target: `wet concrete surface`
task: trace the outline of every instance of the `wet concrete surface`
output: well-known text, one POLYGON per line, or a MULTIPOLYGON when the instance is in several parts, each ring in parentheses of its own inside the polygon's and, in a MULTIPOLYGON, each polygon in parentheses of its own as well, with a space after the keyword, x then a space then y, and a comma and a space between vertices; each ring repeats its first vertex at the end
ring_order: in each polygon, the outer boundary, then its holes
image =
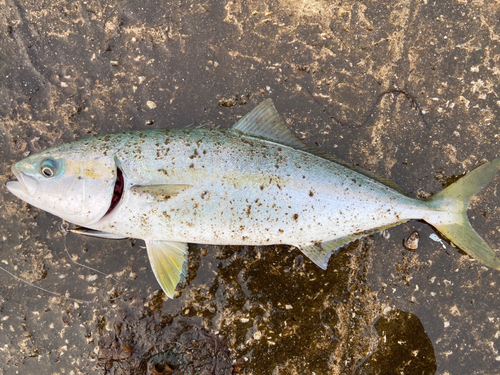
MULTIPOLYGON (((496 1, 261 1, 0 1, 0 151, 1 185, 13 177, 9 166, 26 156, 61 142, 130 129, 168 128, 198 125, 229 127, 263 99, 271 97, 287 125, 306 143, 394 180, 412 196, 426 197, 478 165, 499 156, 500 3, 496 1)), ((190 244, 189 277, 174 300, 166 300, 153 277, 142 240, 108 241, 61 233, 59 219, 23 203, 1 188, 0 267, 12 274, 0 271, 0 374, 195 374, 500 374, 500 273, 486 268, 436 236, 431 226, 415 220, 349 245, 331 259, 327 272, 319 269, 296 250, 285 246, 255 247, 220 247, 190 244), (405 241, 416 230, 420 236, 417 249, 405 248, 405 241), (52 293, 25 284, 11 274, 52 293)), ((469 214, 473 225, 494 249, 500 245, 499 177, 474 199, 469 214)))

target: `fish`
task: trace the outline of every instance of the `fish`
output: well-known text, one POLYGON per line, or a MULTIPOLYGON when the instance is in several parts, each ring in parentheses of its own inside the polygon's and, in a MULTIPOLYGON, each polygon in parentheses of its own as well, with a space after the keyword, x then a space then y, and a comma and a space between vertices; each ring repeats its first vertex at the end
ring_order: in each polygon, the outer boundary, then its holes
POLYGON ((478 235, 469 222, 467 211, 470 199, 495 176, 500 167, 500 157, 480 166, 428 200, 409 197, 402 189, 390 181, 309 146, 293 134, 283 123, 271 99, 265 99, 229 129, 199 128, 158 129, 130 131, 93 137, 55 146, 27 157, 13 165, 12 171, 17 180, 7 182, 6 187, 12 194, 32 205, 81 227, 73 232, 110 239, 135 238, 144 240, 151 266, 158 283, 169 298, 174 298, 176 288, 186 277, 188 265, 188 243, 219 245, 249 245, 254 246, 284 244, 296 247, 321 269, 326 270, 331 255, 350 242, 413 219, 424 220, 462 250, 486 266, 500 271, 500 260, 493 249, 478 235))

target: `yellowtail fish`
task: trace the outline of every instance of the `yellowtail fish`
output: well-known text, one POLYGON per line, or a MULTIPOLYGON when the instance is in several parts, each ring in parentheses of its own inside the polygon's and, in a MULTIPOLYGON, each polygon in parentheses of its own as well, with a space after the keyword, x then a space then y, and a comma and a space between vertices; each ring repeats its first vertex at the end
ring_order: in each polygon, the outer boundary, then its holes
POLYGON ((349 242, 412 219, 424 219, 460 248, 482 263, 495 269, 500 269, 500 259, 471 226, 466 213, 469 201, 500 169, 500 158, 484 164, 430 199, 422 200, 409 197, 393 183, 308 146, 292 134, 282 122, 271 100, 267 99, 229 129, 163 129, 127 132, 94 137, 56 146, 26 158, 11 168, 18 181, 9 181, 6 186, 12 193, 30 204, 85 228, 81 233, 107 238, 136 238, 145 240, 152 269, 165 294, 172 298, 177 284, 186 276, 188 243, 228 245, 260 245, 283 244, 295 246, 321 268, 326 269, 331 254, 349 242))

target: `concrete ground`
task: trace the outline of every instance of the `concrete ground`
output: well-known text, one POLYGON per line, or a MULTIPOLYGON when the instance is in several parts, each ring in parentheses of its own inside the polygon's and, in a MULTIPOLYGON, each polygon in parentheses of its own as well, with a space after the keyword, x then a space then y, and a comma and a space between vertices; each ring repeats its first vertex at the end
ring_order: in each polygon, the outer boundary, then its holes
MULTIPOLYGON (((285 123, 307 144, 391 179, 413 196, 426 197, 487 160, 499 157, 500 123, 500 2, 491 0, 401 1, 250 0, 212 1, 92 0, 82 1, 0 0, 0 185, 13 178, 9 166, 26 156, 61 142, 131 129, 170 128, 197 125, 229 127, 265 98, 272 98, 285 123)), ((322 271, 295 249, 284 246, 256 247, 223 247, 190 244, 189 277, 174 301, 164 298, 149 267, 143 241, 93 239, 60 232, 61 219, 28 206, 4 189, 0 190, 0 374, 9 374, 329 374, 500 374, 500 273, 483 266, 438 237, 431 226, 415 220, 351 244, 332 257, 327 271, 322 271), (403 242, 416 231, 419 235, 418 248, 410 250, 403 242), (21 279, 53 294, 23 283, 21 279)), ((496 179, 473 200, 469 214, 473 225, 493 248, 500 248, 500 178, 496 179)))

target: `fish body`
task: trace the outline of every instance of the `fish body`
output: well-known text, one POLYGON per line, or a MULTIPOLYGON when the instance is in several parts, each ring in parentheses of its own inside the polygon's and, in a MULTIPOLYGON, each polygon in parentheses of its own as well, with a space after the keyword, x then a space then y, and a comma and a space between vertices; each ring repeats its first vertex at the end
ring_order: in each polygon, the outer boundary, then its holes
POLYGON ((8 189, 22 199, 57 216, 91 230, 88 234, 109 238, 131 237, 145 240, 153 270, 160 284, 168 296, 172 297, 177 284, 187 273, 187 243, 231 245, 257 245, 286 244, 296 246, 320 267, 326 269, 330 255, 341 246, 366 235, 412 219, 423 219, 432 224, 451 240, 485 264, 500 270, 500 260, 469 225, 466 213, 469 198, 491 179, 500 167, 500 158, 483 166, 430 200, 420 200, 409 197, 388 181, 311 148, 295 137, 282 123, 271 101, 266 100, 229 129, 183 129, 135 131, 95 137, 57 146, 24 159, 12 168, 18 180, 7 183, 8 189))
POLYGON ((109 137, 108 153, 115 157, 123 174, 125 186, 122 202, 108 215, 89 227, 97 230, 141 239, 162 240, 166 239, 181 242, 240 245, 288 244, 300 247, 388 225, 399 221, 422 217, 427 209, 423 201, 412 199, 368 177, 318 156, 265 140, 253 138, 232 130, 177 129, 116 134, 109 137), (181 186, 182 193, 172 196, 167 192, 151 191, 133 188, 139 186, 166 186, 181 186))

